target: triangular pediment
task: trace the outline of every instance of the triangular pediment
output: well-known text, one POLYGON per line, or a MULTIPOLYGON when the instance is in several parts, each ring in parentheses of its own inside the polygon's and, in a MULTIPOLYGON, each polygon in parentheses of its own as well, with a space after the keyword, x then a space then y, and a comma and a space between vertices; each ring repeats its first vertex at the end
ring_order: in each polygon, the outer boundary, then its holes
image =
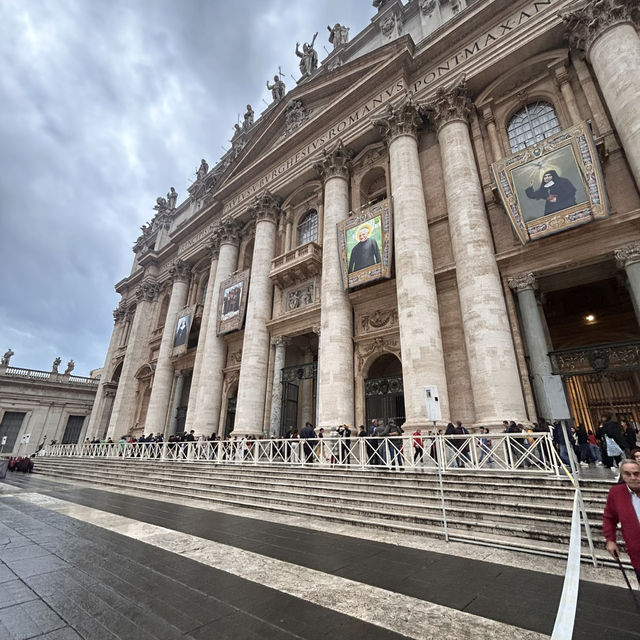
POLYGON ((347 105, 362 100, 363 94, 371 92, 370 84, 372 79, 403 51, 412 46, 410 38, 403 38, 344 65, 331 70, 321 67, 315 76, 288 92, 281 102, 268 108, 246 137, 246 143, 215 190, 221 190, 251 169, 262 160, 268 163, 268 157, 276 153, 280 155, 286 153, 314 130, 332 113, 338 114, 347 105))

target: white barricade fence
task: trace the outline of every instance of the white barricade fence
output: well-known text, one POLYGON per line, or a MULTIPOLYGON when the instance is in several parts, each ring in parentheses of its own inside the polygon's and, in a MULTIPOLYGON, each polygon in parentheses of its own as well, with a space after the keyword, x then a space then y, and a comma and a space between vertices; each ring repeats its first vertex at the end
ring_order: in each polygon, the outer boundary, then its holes
POLYGON ((255 439, 247 438, 226 440, 179 442, 124 442, 93 444, 57 444, 45 446, 40 454, 55 457, 82 457, 177 461, 209 461, 227 464, 276 464, 288 466, 301 466, 316 465, 328 467, 370 468, 396 470, 430 470, 444 472, 478 470, 499 472, 560 473, 560 462, 549 433, 500 434, 437 435, 382 437, 330 437, 306 439, 255 439))

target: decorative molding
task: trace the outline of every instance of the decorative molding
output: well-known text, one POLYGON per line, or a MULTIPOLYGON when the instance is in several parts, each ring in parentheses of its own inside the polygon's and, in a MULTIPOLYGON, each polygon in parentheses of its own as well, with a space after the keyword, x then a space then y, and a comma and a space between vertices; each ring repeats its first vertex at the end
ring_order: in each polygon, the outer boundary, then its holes
POLYGON ((378 330, 388 326, 398 325, 398 312, 394 308, 393 310, 385 311, 376 310, 372 315, 363 315, 361 319, 361 328, 366 332, 378 330))
POLYGON ((219 233, 215 232, 206 246, 206 249, 210 255, 212 261, 218 259, 220 250, 221 243, 221 239, 219 233))
POLYGON ((158 284, 154 281, 143 282, 136 290, 135 293, 136 300, 140 302, 145 301, 153 301, 157 296, 159 292, 159 288, 158 284))
POLYGON ((466 81, 464 78, 448 88, 444 87, 437 88, 435 99, 431 102, 426 104, 421 107, 421 112, 428 116, 434 124, 438 131, 447 124, 456 121, 461 121, 468 123, 472 107, 472 103, 467 90, 466 81))
POLYGON ((238 365, 242 362, 242 348, 234 351, 230 351, 228 359, 229 363, 229 366, 238 365))
POLYGON ((314 279, 303 284, 285 291, 283 297, 283 312, 285 313, 297 310, 310 305, 316 302, 316 283, 314 279))
POLYGON ((614 253, 617 263, 620 268, 626 268, 631 265, 640 262, 640 242, 636 242, 629 244, 615 250, 614 253))
POLYGON ((307 110, 301 99, 294 99, 289 102, 284 112, 285 122, 283 135, 287 136, 294 132, 308 120, 311 114, 311 111, 307 110))
POLYGON ((630 23, 636 26, 640 25, 640 6, 636 0, 583 0, 561 15, 568 31, 570 44, 573 49, 585 51, 588 55, 595 40, 608 29, 619 24, 630 23))
POLYGON ((225 244, 231 244, 237 246, 239 245, 241 237, 241 225, 233 219, 229 219, 222 222, 216 230, 216 234, 219 239, 220 245, 225 244))
POLYGON ((508 286, 517 293, 530 289, 535 291, 537 288, 537 282, 533 272, 527 272, 529 273, 519 274, 508 278, 508 286))
POLYGON ((358 371, 361 376, 361 374, 366 360, 373 354, 391 353, 400 358, 401 352, 400 339, 398 334, 392 334, 392 335, 376 337, 359 343, 356 348, 358 371))
POLYGON ((603 345, 596 345, 592 347, 573 349, 553 352, 549 353, 554 374, 561 375, 569 375, 611 372, 636 369, 640 366, 640 341, 603 345))
POLYGON ((388 105, 386 112, 384 115, 373 120, 372 124, 379 129, 389 145, 396 138, 403 135, 409 135, 417 139, 419 130, 421 129, 423 122, 418 107, 414 104, 411 94, 407 93, 403 101, 395 105, 388 105))
POLYGON ((436 7, 436 0, 419 0, 419 4, 422 14, 428 16, 426 17, 431 17, 436 7))
POLYGON ((348 179, 350 174, 353 152, 345 147, 341 139, 337 143, 331 150, 323 149, 320 160, 314 162, 314 167, 320 176, 321 180, 325 183, 329 178, 338 177, 348 179))

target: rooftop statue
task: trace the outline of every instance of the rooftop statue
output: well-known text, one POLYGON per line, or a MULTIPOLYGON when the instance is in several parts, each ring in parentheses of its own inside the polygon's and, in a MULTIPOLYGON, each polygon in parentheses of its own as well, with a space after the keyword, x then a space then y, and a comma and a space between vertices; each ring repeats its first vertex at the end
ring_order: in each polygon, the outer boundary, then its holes
POLYGON ((299 43, 296 43, 296 48, 295 52, 297 56, 301 58, 300 63, 300 70, 303 78, 311 75, 316 70, 318 63, 318 58, 317 53, 313 47, 316 38, 318 34, 316 31, 311 42, 312 43, 304 43, 302 53, 299 49, 299 43))
POLYGON ((209 168, 208 164, 205 159, 202 159, 201 162, 200 166, 197 170, 196 173, 198 181, 199 180, 204 178, 207 174, 209 170, 209 168))
POLYGON ((167 203, 168 209, 172 210, 176 208, 176 204, 178 195, 174 187, 170 187, 170 192, 167 193, 167 203))
POLYGON ((244 119, 243 128, 246 129, 250 128, 254 123, 254 112, 250 104, 248 104, 246 113, 244 115, 244 119))
POLYGON ((330 34, 328 39, 333 45, 334 50, 339 47, 348 42, 349 34, 349 28, 337 23, 333 27, 327 26, 328 31, 329 29, 330 34))
POLYGON ((1 366, 9 366, 9 362, 14 353, 10 347, 5 353, 1 360, 0 365, 1 366))
POLYGON ((65 375, 67 375, 71 373, 75 367, 75 364, 72 358, 68 363, 65 371, 64 372, 65 375))
POLYGON ((266 84, 268 90, 271 90, 272 96, 274 102, 279 102, 284 98, 286 91, 285 83, 284 83, 279 75, 274 75, 274 84, 270 85, 268 80, 266 84))
POLYGON ((62 358, 58 357, 53 361, 52 368, 52 373, 58 373, 58 368, 61 363, 61 359, 62 358))

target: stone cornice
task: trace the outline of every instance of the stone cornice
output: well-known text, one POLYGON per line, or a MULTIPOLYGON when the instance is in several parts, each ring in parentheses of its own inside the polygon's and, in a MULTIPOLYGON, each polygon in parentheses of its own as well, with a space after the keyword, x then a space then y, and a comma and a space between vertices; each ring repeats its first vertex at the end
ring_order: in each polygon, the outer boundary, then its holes
POLYGON ((637 0, 582 0, 560 14, 567 28, 572 48, 585 51, 588 55, 591 48, 596 39, 608 29, 619 24, 630 23, 637 25, 640 23, 640 6, 637 0))
POLYGON ((323 149, 320 160, 314 162, 314 169, 318 172, 320 179, 324 182, 331 178, 338 177, 348 179, 351 171, 351 161, 353 156, 353 152, 345 147, 341 139, 331 150, 323 149))
POLYGON ((468 94, 466 82, 464 78, 448 87, 441 87, 436 90, 435 98, 430 102, 420 106, 420 111, 432 121, 438 131, 447 124, 457 121, 468 123, 472 107, 472 102, 468 94))
POLYGON ((407 135, 414 137, 417 140, 419 132, 422 126, 423 122, 417 106, 414 103, 410 94, 407 94, 402 102, 395 105, 389 105, 385 113, 381 116, 372 120, 372 124, 379 129, 389 145, 396 138, 400 136, 407 135))
POLYGON ((508 286, 517 293, 527 290, 537 290, 537 281, 532 271, 527 273, 519 274, 508 278, 508 286))
POLYGON ((278 196, 273 195, 267 188, 260 195, 256 196, 251 206, 248 207, 247 211, 250 217, 257 223, 263 221, 267 221, 276 224, 279 216, 282 199, 278 196))
POLYGON ((614 253, 617 263, 621 268, 625 268, 633 264, 640 262, 640 242, 634 242, 615 250, 614 253))

